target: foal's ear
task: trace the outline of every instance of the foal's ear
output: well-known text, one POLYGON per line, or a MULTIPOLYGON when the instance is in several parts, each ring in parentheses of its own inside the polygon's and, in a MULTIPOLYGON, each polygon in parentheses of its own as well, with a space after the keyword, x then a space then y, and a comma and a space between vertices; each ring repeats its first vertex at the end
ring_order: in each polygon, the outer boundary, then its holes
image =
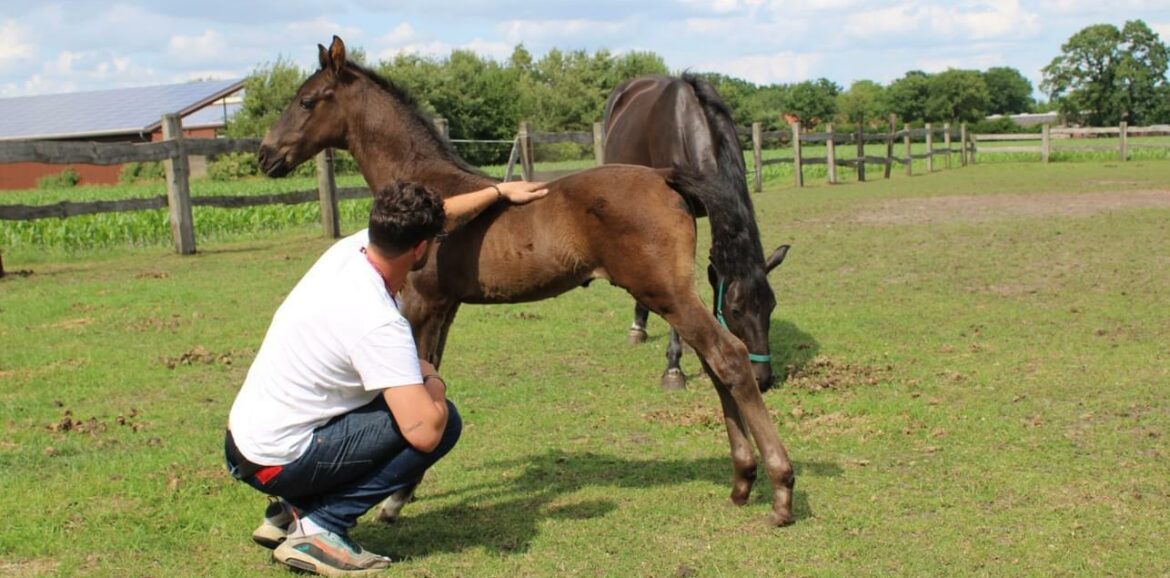
POLYGON ((319 65, 321 70, 326 69, 329 65, 329 54, 328 50, 322 44, 318 44, 319 52, 318 56, 319 58, 319 65))
POLYGON ((345 69, 346 61, 346 48, 343 41, 338 36, 334 35, 329 50, 329 63, 328 67, 335 73, 339 73, 345 69))
POLYGON ((777 248, 768 258, 765 263, 765 274, 769 273, 783 262, 790 247, 790 245, 785 244, 777 248))

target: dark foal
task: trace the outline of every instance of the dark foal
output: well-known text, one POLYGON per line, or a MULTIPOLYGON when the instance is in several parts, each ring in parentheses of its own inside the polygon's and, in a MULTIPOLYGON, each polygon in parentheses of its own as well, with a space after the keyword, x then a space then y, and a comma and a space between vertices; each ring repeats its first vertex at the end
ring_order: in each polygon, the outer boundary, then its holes
MULTIPOLYGON (((777 301, 766 276, 782 262, 790 246, 782 244, 766 260, 746 183, 746 167, 730 112, 711 84, 697 77, 685 74, 682 78, 647 76, 627 81, 611 92, 605 107, 605 161, 665 168, 680 166, 716 178, 718 195, 704 200, 704 209, 710 221, 712 240, 708 276, 715 298, 713 310, 719 321, 748 347, 756 380, 761 392, 773 385, 769 338, 770 318, 777 301)), ((685 388, 685 377, 679 366, 682 350, 677 332, 672 327, 667 355, 667 367, 661 382, 665 389, 685 388)), ((637 301, 634 322, 629 333, 631 344, 645 341, 649 308, 637 301)))
MULTIPOLYGON (((723 407, 733 460, 733 503, 745 504, 757 472, 749 435, 754 439, 772 484, 773 508, 768 520, 777 526, 792 522, 793 468, 766 409, 749 364, 747 347, 707 312, 693 285, 695 230, 691 208, 716 192, 710 184, 678 171, 623 165, 597 167, 547 184, 549 196, 526 205, 491 207, 435 245, 425 267, 411 274, 402 293, 402 311, 412 324, 420 354, 439 366, 448 330, 461 303, 512 303, 549 298, 599 278, 626 289, 637 300, 666 319, 695 350, 712 377, 723 407)), ((319 45, 320 69, 306 81, 261 144, 259 155, 262 171, 271 176, 282 176, 326 147, 347 148, 353 155, 372 191, 398 179, 414 181, 445 197, 486 187, 493 181, 461 160, 401 90, 368 70, 347 62, 344 43, 335 36, 329 49, 319 45)), ((407 489, 385 503, 380 518, 393 519, 410 493, 407 489)))

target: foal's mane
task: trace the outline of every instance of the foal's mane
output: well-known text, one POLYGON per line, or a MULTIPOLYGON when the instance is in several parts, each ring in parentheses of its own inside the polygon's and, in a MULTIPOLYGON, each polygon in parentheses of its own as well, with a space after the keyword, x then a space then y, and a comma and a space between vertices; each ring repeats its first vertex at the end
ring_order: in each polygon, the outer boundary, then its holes
POLYGON ((432 121, 421 112, 419 103, 411 94, 388 79, 380 75, 369 68, 351 61, 347 61, 347 68, 371 81, 397 103, 412 121, 405 123, 412 140, 431 143, 443 159, 449 162, 461 171, 477 176, 491 179, 492 178, 460 157, 449 141, 440 136, 432 121))
POLYGON ((764 265, 764 255, 753 206, 747 186, 745 163, 730 110, 709 82, 693 74, 682 74, 682 81, 691 86, 702 107, 710 128, 715 151, 720 194, 708 195, 704 198, 711 229, 712 241, 710 260, 721 275, 734 278, 745 278, 764 265))

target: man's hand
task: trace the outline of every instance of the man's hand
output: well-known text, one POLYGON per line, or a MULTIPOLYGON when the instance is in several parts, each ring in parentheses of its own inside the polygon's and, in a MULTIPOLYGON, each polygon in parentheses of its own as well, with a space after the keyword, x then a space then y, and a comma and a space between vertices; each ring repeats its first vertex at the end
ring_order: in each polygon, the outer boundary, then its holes
POLYGON ((419 363, 423 379, 422 385, 436 402, 445 402, 446 396, 446 384, 439 374, 436 368, 429 362, 420 358, 419 363))
POLYGON ((496 185, 501 196, 513 204, 519 205, 524 204, 543 197, 549 194, 544 182, 511 181, 509 182, 503 182, 496 185))

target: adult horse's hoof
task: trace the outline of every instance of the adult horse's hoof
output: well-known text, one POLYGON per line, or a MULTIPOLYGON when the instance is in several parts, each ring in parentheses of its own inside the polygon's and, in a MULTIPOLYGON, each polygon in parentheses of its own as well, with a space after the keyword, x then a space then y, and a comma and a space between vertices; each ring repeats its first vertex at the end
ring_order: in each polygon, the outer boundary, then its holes
POLYGON ((786 513, 782 514, 774 511, 768 515, 767 523, 772 526, 779 527, 787 526, 793 524, 795 520, 791 513, 786 513))
POLYGON ((664 390, 673 391, 684 390, 686 386, 686 378, 682 371, 678 369, 668 369, 663 375, 661 385, 664 390))
POLYGON ((636 328, 631 328, 628 333, 628 344, 633 345, 644 343, 647 339, 647 333, 644 329, 636 328))

